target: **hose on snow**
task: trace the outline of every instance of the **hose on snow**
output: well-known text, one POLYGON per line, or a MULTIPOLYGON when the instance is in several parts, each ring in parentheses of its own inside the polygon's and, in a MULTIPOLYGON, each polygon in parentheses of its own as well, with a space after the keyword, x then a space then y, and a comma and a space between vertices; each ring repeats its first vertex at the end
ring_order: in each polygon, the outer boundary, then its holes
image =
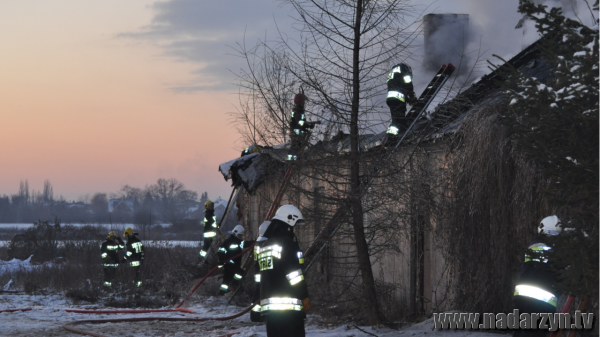
POLYGON ((140 317, 130 318, 108 319, 99 319, 79 320, 70 322, 63 324, 63 328, 71 332, 83 335, 98 337, 109 337, 104 335, 77 329, 72 326, 83 324, 97 324, 110 323, 131 322, 154 321, 192 322, 199 322, 215 320, 218 321, 222 321, 234 319, 243 315, 250 311, 259 301, 256 301, 244 310, 241 312, 233 315, 221 317, 199 318, 186 318, 164 317, 140 317))

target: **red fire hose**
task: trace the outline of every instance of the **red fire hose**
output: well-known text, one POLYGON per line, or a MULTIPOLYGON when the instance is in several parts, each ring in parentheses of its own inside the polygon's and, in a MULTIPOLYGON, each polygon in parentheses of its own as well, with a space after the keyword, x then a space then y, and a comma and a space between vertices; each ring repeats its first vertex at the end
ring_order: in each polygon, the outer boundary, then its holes
MULTIPOLYGON (((218 270, 218 266, 215 266, 212 270, 199 281, 186 296, 175 308, 180 308, 184 303, 197 289, 217 268, 218 270)), ((253 243, 252 245, 244 250, 239 254, 230 259, 234 259, 241 256, 252 249, 254 245, 253 243)))
POLYGON ((165 309, 143 310, 85 310, 65 309, 64 311, 71 313, 94 314, 122 314, 129 313, 133 314, 144 313, 149 313, 172 312, 176 312, 195 313, 193 310, 185 308, 177 308, 173 309, 165 309))
POLYGON ((82 335, 98 337, 109 337, 104 335, 103 335, 76 329, 71 326, 82 324, 98 324, 109 323, 130 322, 153 321, 165 321, 188 322, 200 322, 214 320, 221 321, 233 319, 242 316, 252 309, 259 301, 256 301, 243 311, 234 315, 221 317, 203 318, 184 318, 162 317, 147 317, 131 318, 111 319, 89 320, 82 320, 74 321, 63 324, 63 328, 69 331, 82 335))
POLYGON ((31 308, 24 308, 20 309, 14 309, 0 310, 0 313, 6 312, 10 312, 25 311, 30 311, 33 309, 31 308))

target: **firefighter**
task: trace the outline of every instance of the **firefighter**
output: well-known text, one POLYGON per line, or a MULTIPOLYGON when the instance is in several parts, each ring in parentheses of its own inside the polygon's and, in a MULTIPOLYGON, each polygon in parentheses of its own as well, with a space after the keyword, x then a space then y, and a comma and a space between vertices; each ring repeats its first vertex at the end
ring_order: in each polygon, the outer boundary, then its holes
POLYGON ((386 99, 386 103, 390 109, 392 121, 386 132, 391 137, 395 137, 405 132, 410 125, 409 116, 406 116, 406 104, 408 103, 413 104, 416 99, 415 96, 412 80, 413 76, 411 67, 404 63, 400 63, 393 67, 388 74, 387 79, 387 84, 388 90, 386 99))
POLYGON ((199 254, 203 258, 205 258, 209 250, 213 240, 217 236, 218 224, 216 218, 214 214, 214 204, 211 200, 205 201, 204 222, 204 232, 203 247, 199 254))
POLYGON ((298 155, 301 150, 303 141, 310 135, 309 129, 313 129, 317 122, 307 122, 304 108, 306 97, 303 93, 297 93, 294 98, 294 106, 291 113, 289 122, 291 143, 290 148, 290 152, 287 158, 289 160, 296 160, 298 155))
POLYGON ((244 245, 242 238, 245 231, 241 225, 237 225, 233 230, 229 232, 232 235, 227 239, 226 239, 218 249, 217 254, 219 261, 219 267, 224 269, 223 281, 219 291, 219 295, 223 295, 229 291, 242 277, 243 271, 241 267, 242 256, 234 257, 242 252, 244 245))
MULTIPOLYGON (((269 226, 272 221, 264 221, 259 228, 259 235, 257 239, 254 248, 254 270, 255 288, 252 300, 253 303, 260 299, 260 269, 257 257, 258 256, 257 251, 263 246, 263 242, 267 240, 266 234, 265 233, 269 226)), ((260 304, 256 304, 252 309, 250 316, 252 322, 262 322, 263 320, 260 313, 261 312, 261 308, 260 304)))
POLYGON ((254 144, 248 147, 243 150, 240 157, 241 157, 255 153, 259 153, 263 147, 256 144, 254 144))
POLYGON ((307 287, 302 270, 303 257, 293 230, 295 226, 304 223, 303 216, 297 208, 291 205, 285 205, 279 208, 265 233, 267 239, 256 251, 260 272, 260 296, 261 314, 266 319, 267 336, 271 337, 280 336, 305 336, 304 324, 305 312, 310 308, 307 287))
POLYGON ((104 272, 104 286, 108 287, 112 287, 112 281, 116 275, 116 271, 119 265, 118 251, 124 248, 124 243, 120 237, 119 238, 113 230, 108 235, 105 241, 100 246, 102 260, 104 272))
MULTIPOLYGON (((525 261, 520 270, 518 276, 513 299, 514 308, 519 310, 519 313, 555 313, 559 294, 556 288, 557 281, 556 276, 550 269, 551 263, 543 253, 552 249, 543 242, 550 236, 558 235, 562 230, 561 222, 557 216, 550 216, 543 219, 538 229, 538 235, 531 243, 525 256, 525 261)), ((515 330, 513 336, 544 336, 549 332, 546 330, 515 330)))
POLYGON ((127 263, 135 272, 134 283, 136 287, 140 287, 142 285, 140 269, 143 263, 144 259, 144 247, 140 239, 137 237, 138 233, 134 233, 131 228, 128 228, 124 231, 123 236, 126 237, 127 241, 125 249, 125 255, 122 261, 123 263, 127 263))

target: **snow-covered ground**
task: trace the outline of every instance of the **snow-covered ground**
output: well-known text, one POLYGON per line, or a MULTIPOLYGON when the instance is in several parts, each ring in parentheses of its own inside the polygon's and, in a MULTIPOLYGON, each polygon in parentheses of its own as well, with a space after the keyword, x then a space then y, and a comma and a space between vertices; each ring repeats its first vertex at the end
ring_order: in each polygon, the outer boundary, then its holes
MULTIPOLYGON (((71 225, 77 227, 87 226, 89 225, 96 226, 100 226, 111 229, 116 229, 123 230, 128 227, 135 228, 135 224, 122 223, 118 223, 114 224, 104 223, 100 224, 96 223, 88 224, 90 223, 63 223, 60 225, 71 225)), ((33 223, 0 223, 0 228, 15 228, 24 229, 35 226, 33 223)), ((166 228, 171 225, 167 223, 163 223, 159 225, 166 228)))
MULTIPOLYGON (((226 304, 226 299, 211 297, 192 297, 189 308, 196 313, 115 314, 89 314, 67 313, 63 309, 108 310, 124 310, 105 307, 101 304, 75 305, 61 295, 31 295, 1 294, 0 299, 0 309, 32 308, 32 311, 22 312, 0 313, 0 336, 76 336, 61 326, 74 320, 140 317, 164 317, 197 318, 228 316, 241 311, 245 308, 226 304)), ((234 333, 239 337, 266 336, 265 325, 249 322, 249 313, 238 318, 226 321, 186 322, 165 322, 161 321, 106 323, 100 324, 85 324, 74 326, 80 330, 93 332, 109 336, 130 337, 145 336, 163 336, 167 337, 182 336, 221 336, 234 333)), ((433 323, 432 319, 398 330, 383 328, 360 327, 364 332, 351 325, 339 326, 326 328, 321 322, 322 318, 315 315, 309 315, 306 326, 307 336, 323 336, 327 337, 342 336, 352 337, 374 336, 390 337, 401 336, 438 336, 442 337, 459 336, 486 337, 498 336, 498 334, 465 330, 432 330, 433 323)))
MULTIPOLYGON (((200 318, 229 316, 241 312, 245 308, 227 304, 226 298, 205 297, 194 295, 185 304, 196 313, 182 313, 178 312, 139 314, 90 314, 68 313, 63 309, 102 310, 124 310, 104 306, 104 301, 116 295, 107 293, 95 304, 75 304, 61 294, 31 295, 0 292, 0 311, 13 309, 32 308, 29 312, 0 312, 0 336, 76 336, 61 326, 69 322, 79 320, 139 317, 165 317, 200 318)), ((167 322, 163 321, 129 322, 76 325, 77 329, 101 334, 107 336, 131 337, 144 336, 162 336, 166 337, 183 336, 222 336, 234 333, 241 337, 259 337, 266 336, 264 324, 250 323, 248 313, 238 318, 226 321, 186 322, 167 322)), ((350 325, 325 327, 323 318, 309 313, 306 323, 307 336, 323 336, 327 337, 342 336, 352 337, 373 336, 391 337, 400 336, 438 336, 442 337, 461 336, 486 337, 499 336, 488 332, 463 330, 432 330, 433 323, 432 319, 398 330, 384 328, 374 329, 370 327, 357 327, 350 325)), ((11 261, 0 261, 0 274, 9 273, 16 270, 38 268, 38 265, 33 265, 28 261, 13 260, 11 261)), ((0 285, 5 290, 15 290, 8 285, 0 285)))
MULTIPOLYGON (((145 246, 158 247, 174 246, 193 247, 197 247, 202 244, 202 241, 195 241, 173 240, 142 240, 145 246)), ((0 247, 8 246, 11 241, 7 240, 0 240, 0 247)), ((103 240, 70 240, 73 241, 80 242, 87 241, 96 242, 99 244, 103 242, 103 240)), ((63 242, 59 240, 58 246, 60 247, 63 242)), ((2 262, 0 260, 0 265, 2 262)))

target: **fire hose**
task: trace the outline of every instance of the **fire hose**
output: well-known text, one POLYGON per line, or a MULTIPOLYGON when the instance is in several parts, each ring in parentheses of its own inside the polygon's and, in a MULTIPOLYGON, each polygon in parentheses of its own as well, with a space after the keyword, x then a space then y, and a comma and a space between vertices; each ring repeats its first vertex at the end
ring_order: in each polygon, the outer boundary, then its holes
MULTIPOLYGON (((218 266, 216 266, 203 277, 192 289, 186 296, 176 307, 176 309, 181 307, 184 303, 197 289, 217 268, 218 270, 218 266)), ((231 260, 241 256, 252 249, 254 247, 255 243, 252 244, 252 245, 244 250, 239 254, 231 258, 231 260)))
POLYGON ((109 337, 104 335, 103 335, 76 329, 72 326, 83 324, 99 324, 108 323, 131 322, 156 321, 192 322, 199 322, 215 320, 218 321, 222 321, 234 319, 243 315, 250 311, 254 305, 258 304, 258 300, 241 312, 233 315, 221 317, 199 318, 185 318, 163 317, 137 317, 131 318, 109 319, 95 319, 74 321, 63 324, 63 328, 71 332, 83 335, 98 337, 109 337))

